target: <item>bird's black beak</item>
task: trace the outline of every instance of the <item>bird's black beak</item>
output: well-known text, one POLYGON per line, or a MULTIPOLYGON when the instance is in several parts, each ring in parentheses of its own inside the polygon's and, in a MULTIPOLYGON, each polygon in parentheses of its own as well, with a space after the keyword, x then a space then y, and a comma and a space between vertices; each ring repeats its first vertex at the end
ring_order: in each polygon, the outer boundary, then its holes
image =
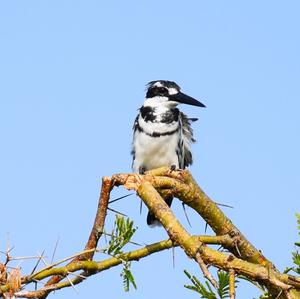
POLYGON ((197 100, 183 93, 179 92, 179 93, 172 95, 169 96, 169 100, 172 101, 177 101, 175 102, 191 105, 201 107, 206 107, 206 106, 197 100))

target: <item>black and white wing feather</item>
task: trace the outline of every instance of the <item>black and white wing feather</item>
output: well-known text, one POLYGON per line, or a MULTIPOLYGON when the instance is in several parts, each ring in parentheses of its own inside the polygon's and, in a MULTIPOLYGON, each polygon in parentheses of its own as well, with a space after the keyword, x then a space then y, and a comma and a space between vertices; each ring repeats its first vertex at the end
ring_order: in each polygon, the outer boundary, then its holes
POLYGON ((182 169, 192 164, 193 160, 192 158, 191 147, 191 143, 197 142, 196 141, 193 137, 193 130, 191 126, 191 123, 198 120, 197 118, 188 118, 184 113, 180 112, 179 115, 179 119, 180 135, 178 147, 178 154, 177 152, 179 163, 179 168, 182 169))

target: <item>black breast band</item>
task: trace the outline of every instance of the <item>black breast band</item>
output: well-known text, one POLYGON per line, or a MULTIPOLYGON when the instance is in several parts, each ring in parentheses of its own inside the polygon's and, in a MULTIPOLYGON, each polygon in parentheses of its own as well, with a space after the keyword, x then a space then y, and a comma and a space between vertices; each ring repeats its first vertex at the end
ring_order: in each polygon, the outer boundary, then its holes
POLYGON ((137 121, 135 128, 140 132, 142 132, 151 137, 156 137, 172 135, 173 134, 179 130, 179 127, 174 130, 161 133, 159 132, 155 132, 155 131, 151 133, 149 133, 145 132, 141 126, 140 126, 138 122, 137 121))

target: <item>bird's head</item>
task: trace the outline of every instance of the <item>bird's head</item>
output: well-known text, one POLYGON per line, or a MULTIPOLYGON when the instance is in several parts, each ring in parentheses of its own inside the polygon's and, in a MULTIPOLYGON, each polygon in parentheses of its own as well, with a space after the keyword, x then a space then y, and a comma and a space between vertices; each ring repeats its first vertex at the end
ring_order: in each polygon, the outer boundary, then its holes
POLYGON ((164 106, 168 108, 176 107, 179 103, 202 107, 205 107, 205 105, 193 98, 185 94, 180 91, 180 87, 174 82, 165 80, 158 80, 156 81, 152 81, 147 84, 147 88, 146 97, 144 105, 155 107, 156 106, 164 106))

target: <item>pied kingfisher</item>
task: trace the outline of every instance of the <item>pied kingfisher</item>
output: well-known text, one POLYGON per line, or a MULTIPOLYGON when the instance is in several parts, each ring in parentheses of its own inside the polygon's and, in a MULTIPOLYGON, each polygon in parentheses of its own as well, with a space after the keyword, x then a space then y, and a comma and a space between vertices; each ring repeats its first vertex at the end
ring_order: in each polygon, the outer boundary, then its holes
MULTIPOLYGON (((132 149, 133 160, 132 167, 133 171, 142 174, 146 171, 160 167, 167 166, 178 169, 183 169, 188 165, 192 164, 191 143, 195 142, 191 125, 192 122, 198 120, 195 118, 189 118, 176 108, 178 104, 182 103, 201 107, 205 107, 205 105, 193 98, 181 92, 179 87, 175 82, 162 80, 148 82, 146 96, 143 106, 139 109, 139 113, 135 120, 133 128, 134 132, 133 136, 132 149)), ((147 218, 147 225, 159 225, 158 220, 149 212, 147 218)), ((171 205, 173 197, 164 198, 168 205, 171 205)))

